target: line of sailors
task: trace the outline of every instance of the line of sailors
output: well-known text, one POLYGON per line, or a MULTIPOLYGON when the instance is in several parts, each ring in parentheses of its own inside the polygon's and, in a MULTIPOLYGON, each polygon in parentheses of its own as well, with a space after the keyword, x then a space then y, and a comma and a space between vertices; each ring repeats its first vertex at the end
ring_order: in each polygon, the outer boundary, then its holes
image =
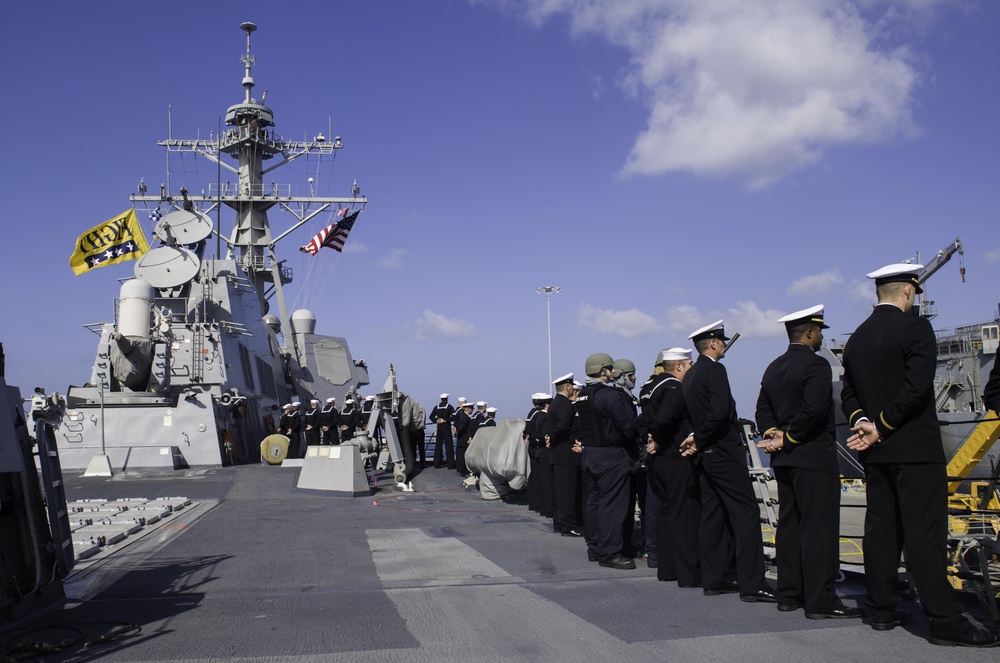
MULTIPOLYGON (((565 536, 584 536, 589 560, 613 569, 635 569, 634 551, 630 550, 636 499, 642 512, 643 545, 658 579, 701 590, 707 596, 737 593, 744 602, 776 603, 780 612, 803 610, 808 619, 846 619, 863 617, 862 608, 846 606, 834 590, 839 568, 840 483, 837 462, 831 366, 818 353, 826 326, 822 305, 781 317, 789 339, 788 350, 769 365, 763 377, 755 417, 764 439, 756 445, 770 454, 779 493, 779 525, 776 531, 777 587, 766 582, 760 511, 746 462, 746 450, 726 369, 720 362, 729 346, 722 319, 689 335, 698 353, 696 362, 687 348, 667 348, 656 355, 654 371, 634 398, 635 366, 600 352, 586 359, 586 383, 581 389, 570 374, 554 381, 556 397, 535 393, 524 439, 533 449, 528 506, 553 520, 554 531, 565 536), (728 578, 734 565, 736 580, 728 578)), ((913 506, 902 506, 897 492, 874 495, 869 487, 865 540, 866 581, 872 629, 886 631, 910 620, 908 611, 894 608, 896 575, 905 536, 908 554, 934 644, 991 647, 1000 644, 1000 636, 964 615, 946 580, 946 525, 922 539, 906 529, 923 527, 907 521, 906 511, 945 513, 943 456, 933 505, 908 494, 913 506), (868 546, 877 535, 897 542, 882 548, 868 546), (873 522, 875 508, 891 514, 873 522)), ((909 389, 909 354, 887 357, 880 346, 867 358, 858 339, 891 344, 908 343, 905 332, 860 335, 865 326, 908 328, 881 310, 908 312, 914 297, 910 290, 883 304, 883 285, 904 283, 920 288, 913 271, 922 266, 896 265, 873 272, 881 303, 852 339, 867 363, 854 365, 860 392, 876 403, 893 395, 875 395, 870 385, 889 385, 888 372, 899 372, 888 391, 909 389)), ((848 442, 852 449, 868 449, 873 443, 867 438, 897 434, 912 416, 891 404, 880 413, 878 434, 860 407, 851 414, 854 435, 848 442)), ((885 463, 887 475, 927 465, 908 458, 908 438, 885 463)), ((935 419, 925 435, 940 455, 940 437, 935 419)), ((931 394, 932 355, 924 382, 918 392, 931 394)), ((933 332, 927 332, 927 345, 933 354, 933 332)), ((914 485, 911 492, 929 491, 929 486, 914 485)), ((851 369, 850 341, 844 356, 851 369)), ((867 475, 881 470, 866 466, 867 475)), ((845 412, 856 404, 844 402, 845 412)))
POLYGON ((465 456, 471 440, 480 427, 496 426, 496 417, 497 409, 488 405, 486 401, 473 402, 464 397, 459 398, 457 408, 449 403, 450 394, 442 393, 438 404, 428 412, 428 422, 436 425, 436 442, 433 457, 433 468, 440 468, 446 465, 448 469, 456 470, 463 478, 470 474, 465 462, 465 456))
MULTIPOLYGON (((556 395, 533 394, 524 434, 532 464, 528 507, 553 520, 554 533, 585 539, 589 560, 613 569, 634 569, 633 529, 637 502, 640 510, 640 546, 661 581, 676 581, 680 587, 701 588, 707 597, 738 592, 742 601, 776 603, 783 612, 804 607, 811 619, 860 617, 861 609, 844 607, 833 588, 838 559, 839 485, 823 502, 809 502, 806 516, 823 521, 819 539, 804 547, 799 541, 779 543, 779 560, 787 561, 784 572, 779 565, 779 593, 766 583, 759 508, 746 463, 746 453, 725 368, 721 364, 728 342, 721 319, 689 335, 700 356, 695 363, 690 349, 674 347, 657 352, 653 370, 635 398, 636 370, 633 362, 598 353, 586 358, 586 384, 579 384, 571 373, 554 380, 556 395), (726 578, 734 561, 737 581, 726 578), (823 553, 805 553, 823 547, 823 553)), ((822 306, 780 319, 789 330, 805 323, 822 325, 822 306)), ((837 476, 831 427, 830 438, 812 448, 834 465, 821 468, 837 476)), ((788 515, 788 533, 817 535, 817 527, 793 527, 788 515)), ((820 419, 832 426, 832 400, 820 419)), ((803 503, 789 496, 786 501, 802 510, 803 503)), ((794 460, 815 461, 802 452, 794 460)))
POLYGON ((375 404, 374 396, 367 396, 358 408, 353 397, 347 397, 343 410, 337 410, 335 398, 328 398, 322 408, 319 399, 311 399, 308 408, 303 410, 299 401, 283 404, 276 431, 290 439, 288 454, 289 459, 303 457, 308 446, 315 445, 339 445, 343 441, 354 437, 356 431, 363 430, 367 423, 368 416, 375 404))

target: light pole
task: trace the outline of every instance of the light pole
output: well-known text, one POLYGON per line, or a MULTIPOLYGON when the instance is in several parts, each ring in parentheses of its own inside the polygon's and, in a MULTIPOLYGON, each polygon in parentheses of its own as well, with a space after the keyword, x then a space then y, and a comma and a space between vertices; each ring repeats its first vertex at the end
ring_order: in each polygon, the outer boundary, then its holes
POLYGON ((561 288, 553 285, 549 285, 536 288, 535 292, 539 294, 546 294, 547 300, 547 319, 548 341, 548 376, 549 380, 547 393, 552 393, 552 359, 551 336, 551 298, 552 294, 559 293, 561 288))

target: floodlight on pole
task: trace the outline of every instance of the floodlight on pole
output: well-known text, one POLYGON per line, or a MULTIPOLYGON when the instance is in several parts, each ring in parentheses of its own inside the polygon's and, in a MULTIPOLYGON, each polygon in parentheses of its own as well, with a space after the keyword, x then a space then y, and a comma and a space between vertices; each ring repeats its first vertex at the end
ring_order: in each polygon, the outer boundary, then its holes
POLYGON ((547 300, 547 323, 548 345, 548 388, 546 393, 552 393, 553 386, 552 383, 552 357, 551 334, 551 296, 561 291, 560 287, 553 285, 549 285, 536 288, 535 291, 538 294, 546 294, 547 300))

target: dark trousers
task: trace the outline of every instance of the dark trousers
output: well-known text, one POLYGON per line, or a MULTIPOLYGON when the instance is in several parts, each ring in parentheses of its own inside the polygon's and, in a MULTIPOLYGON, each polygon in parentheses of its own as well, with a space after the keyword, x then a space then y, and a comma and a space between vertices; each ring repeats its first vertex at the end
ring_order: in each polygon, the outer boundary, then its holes
POLYGON ((551 466, 549 462, 549 449, 545 448, 539 447, 536 452, 538 467, 538 473, 537 477, 539 486, 539 508, 538 513, 544 517, 552 517, 554 513, 554 500, 552 488, 552 475, 551 466))
POLYGON ((468 440, 467 439, 459 439, 459 440, 456 446, 456 468, 459 475, 465 477, 470 473, 465 462, 465 455, 468 448, 468 440))
POLYGON ((336 427, 331 427, 327 430, 322 432, 322 444, 327 445, 340 445, 339 431, 336 427))
POLYGON ((423 429, 413 429, 411 432, 411 438, 413 441, 414 448, 415 462, 421 468, 425 467, 426 461, 425 430, 423 429))
POLYGON ((539 513, 541 501, 541 478, 537 453, 537 447, 529 445, 528 449, 529 461, 528 498, 528 509, 539 513))
POLYGON ((818 613, 830 611, 842 605, 834 586, 839 567, 840 486, 839 475, 792 467, 772 467, 777 482, 779 503, 778 525, 775 538, 778 575, 776 589, 779 602, 787 604, 802 603, 807 613, 818 613))
POLYGON ((679 586, 692 587, 702 584, 700 554, 701 494, 700 470, 690 458, 678 458, 664 455, 656 458, 652 465, 650 480, 660 494, 660 509, 657 520, 658 556, 658 580, 676 580, 679 586))
POLYGON ((581 471, 579 465, 572 465, 552 464, 554 504, 553 524, 556 532, 575 530, 579 531, 581 527, 581 494, 580 479, 581 471))
POLYGON ((641 508, 644 541, 643 548, 649 560, 658 563, 659 559, 658 532, 658 523, 661 506, 661 492, 653 485, 657 482, 654 477, 655 471, 654 466, 657 459, 655 455, 647 455, 645 462, 645 498, 641 508))
POLYGON ((630 464, 626 451, 620 447, 604 447, 584 446, 582 468, 585 491, 585 534, 589 552, 597 556, 599 561, 609 560, 622 553, 622 526, 628 505, 630 464))
POLYGON ((442 460, 444 456, 448 469, 455 469, 456 465, 454 443, 450 424, 437 424, 436 439, 433 460, 433 465, 436 469, 442 467, 442 460))
POLYGON ((764 579, 764 560, 759 508, 745 461, 742 445, 734 449, 710 447, 701 454, 702 510, 700 536, 702 578, 705 589, 717 588, 722 582, 731 556, 730 542, 735 547, 737 578, 740 594, 750 594, 766 587, 764 579))
POLYGON ((932 635, 943 636, 956 631, 966 624, 955 591, 947 580, 947 499, 945 466, 938 464, 870 464, 865 467, 867 498, 864 540, 865 583, 868 595, 866 603, 875 618, 887 618, 896 606, 898 576, 897 571, 901 552, 905 547, 908 566, 925 613, 931 621, 932 635))

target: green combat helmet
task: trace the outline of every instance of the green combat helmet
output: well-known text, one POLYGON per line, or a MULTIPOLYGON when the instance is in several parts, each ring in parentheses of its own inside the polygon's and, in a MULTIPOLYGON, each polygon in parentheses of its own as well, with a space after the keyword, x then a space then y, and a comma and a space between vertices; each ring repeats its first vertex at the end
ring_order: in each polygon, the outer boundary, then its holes
POLYGON ((665 348, 658 352, 653 364, 654 367, 661 365, 664 361, 663 357, 663 353, 668 351, 670 348, 665 348))
POLYGON ((636 370, 634 363, 627 359, 619 359, 613 361, 613 378, 617 380, 619 378, 624 374, 634 374, 636 370))
POLYGON ((612 357, 605 353, 596 353, 589 356, 585 363, 585 371, 588 376, 599 376, 602 368, 609 367, 613 367, 614 361, 612 357))

